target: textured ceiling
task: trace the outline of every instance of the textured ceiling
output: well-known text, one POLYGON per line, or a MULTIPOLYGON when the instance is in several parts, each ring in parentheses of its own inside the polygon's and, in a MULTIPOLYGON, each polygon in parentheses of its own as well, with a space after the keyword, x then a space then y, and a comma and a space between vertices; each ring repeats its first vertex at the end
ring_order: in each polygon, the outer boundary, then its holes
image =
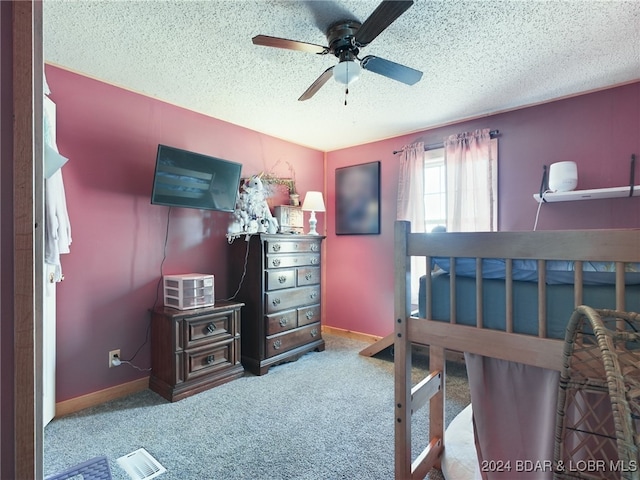
POLYGON ((338 61, 335 57, 252 45, 251 37, 261 34, 326 45, 326 26, 345 17, 364 21, 377 6, 378 0, 316 1, 78 1, 44 0, 44 54, 47 62, 165 101, 292 142, 327 151, 408 133, 440 125, 640 79, 640 1, 418 1, 362 51, 360 56, 375 55, 425 72, 420 82, 411 87, 367 71, 350 88, 346 107, 344 87, 331 80, 311 99, 301 103, 297 99, 323 71, 338 61))

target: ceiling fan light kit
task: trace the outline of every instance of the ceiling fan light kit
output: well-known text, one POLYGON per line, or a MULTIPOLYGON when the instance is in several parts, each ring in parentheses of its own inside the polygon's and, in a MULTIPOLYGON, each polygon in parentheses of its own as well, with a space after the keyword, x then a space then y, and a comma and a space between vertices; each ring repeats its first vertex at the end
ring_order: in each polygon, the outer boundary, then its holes
POLYGON ((301 101, 308 100, 332 77, 339 83, 347 86, 359 79, 362 70, 368 70, 385 77, 410 85, 417 83, 422 78, 422 72, 400 64, 373 55, 369 55, 360 60, 358 56, 360 50, 371 42, 409 8, 414 4, 413 0, 386 0, 381 2, 371 15, 362 23, 355 20, 342 20, 332 23, 327 30, 326 35, 329 46, 324 47, 320 45, 264 35, 258 35, 252 38, 253 44, 265 46, 314 53, 322 55, 332 54, 339 59, 339 63, 325 70, 297 100, 301 101))
POLYGON ((343 61, 336 65, 333 69, 333 77, 335 81, 341 84, 345 85, 349 85, 356 81, 360 78, 361 73, 361 69, 360 64, 354 61, 343 61))

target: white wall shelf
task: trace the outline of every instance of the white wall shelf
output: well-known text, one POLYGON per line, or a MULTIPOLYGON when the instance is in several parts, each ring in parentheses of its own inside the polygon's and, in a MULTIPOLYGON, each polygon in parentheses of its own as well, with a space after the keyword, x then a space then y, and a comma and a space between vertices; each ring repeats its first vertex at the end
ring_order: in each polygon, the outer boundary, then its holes
MULTIPOLYGON (((630 197, 630 186, 625 186, 623 187, 615 187, 595 189, 579 190, 564 192, 550 192, 545 194, 544 198, 548 203, 559 202, 600 199, 630 197)), ((635 197, 640 196, 640 185, 635 185, 633 189, 633 196, 635 197)), ((539 193, 537 193, 532 196, 539 204, 542 201, 539 193)))

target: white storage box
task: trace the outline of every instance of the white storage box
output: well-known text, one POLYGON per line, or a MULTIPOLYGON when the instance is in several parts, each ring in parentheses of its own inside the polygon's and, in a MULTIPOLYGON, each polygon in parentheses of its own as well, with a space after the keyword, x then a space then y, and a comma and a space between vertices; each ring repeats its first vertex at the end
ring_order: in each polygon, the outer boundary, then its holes
POLYGON ((190 274, 172 275, 167 275, 163 276, 164 293, 164 305, 168 307, 184 310, 205 307, 214 305, 214 276, 210 275, 195 273, 190 274))

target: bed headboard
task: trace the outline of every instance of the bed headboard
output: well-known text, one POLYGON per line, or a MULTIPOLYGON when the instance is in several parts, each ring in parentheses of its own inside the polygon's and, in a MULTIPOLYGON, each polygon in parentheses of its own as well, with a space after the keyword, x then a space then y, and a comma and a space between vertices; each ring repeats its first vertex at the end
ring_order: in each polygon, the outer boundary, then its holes
MULTIPOLYGON (((411 257, 424 258, 427 272, 425 279, 427 292, 431 291, 431 267, 433 257, 450 257, 451 320, 449 326, 438 322, 417 323, 410 327, 421 331, 411 336, 423 339, 419 343, 440 344, 446 348, 527 363, 548 368, 560 368, 561 350, 556 341, 547 339, 546 297, 547 289, 545 262, 561 260, 575 262, 574 281, 574 306, 582 304, 583 288, 583 262, 612 262, 615 268, 616 310, 625 310, 625 263, 640 262, 640 229, 612 230, 508 232, 411 233, 409 222, 399 220, 396 224, 396 315, 411 317, 410 288, 411 257), (513 260, 532 260, 537 263, 538 313, 538 337, 514 334, 503 340, 500 334, 513 332, 513 260), (483 284, 482 259, 505 259, 506 326, 505 333, 483 329, 483 284), (476 328, 456 324, 456 275, 454 258, 475 258, 476 266, 476 328)), ((431 318, 431 295, 426 298, 426 320, 431 318)))

